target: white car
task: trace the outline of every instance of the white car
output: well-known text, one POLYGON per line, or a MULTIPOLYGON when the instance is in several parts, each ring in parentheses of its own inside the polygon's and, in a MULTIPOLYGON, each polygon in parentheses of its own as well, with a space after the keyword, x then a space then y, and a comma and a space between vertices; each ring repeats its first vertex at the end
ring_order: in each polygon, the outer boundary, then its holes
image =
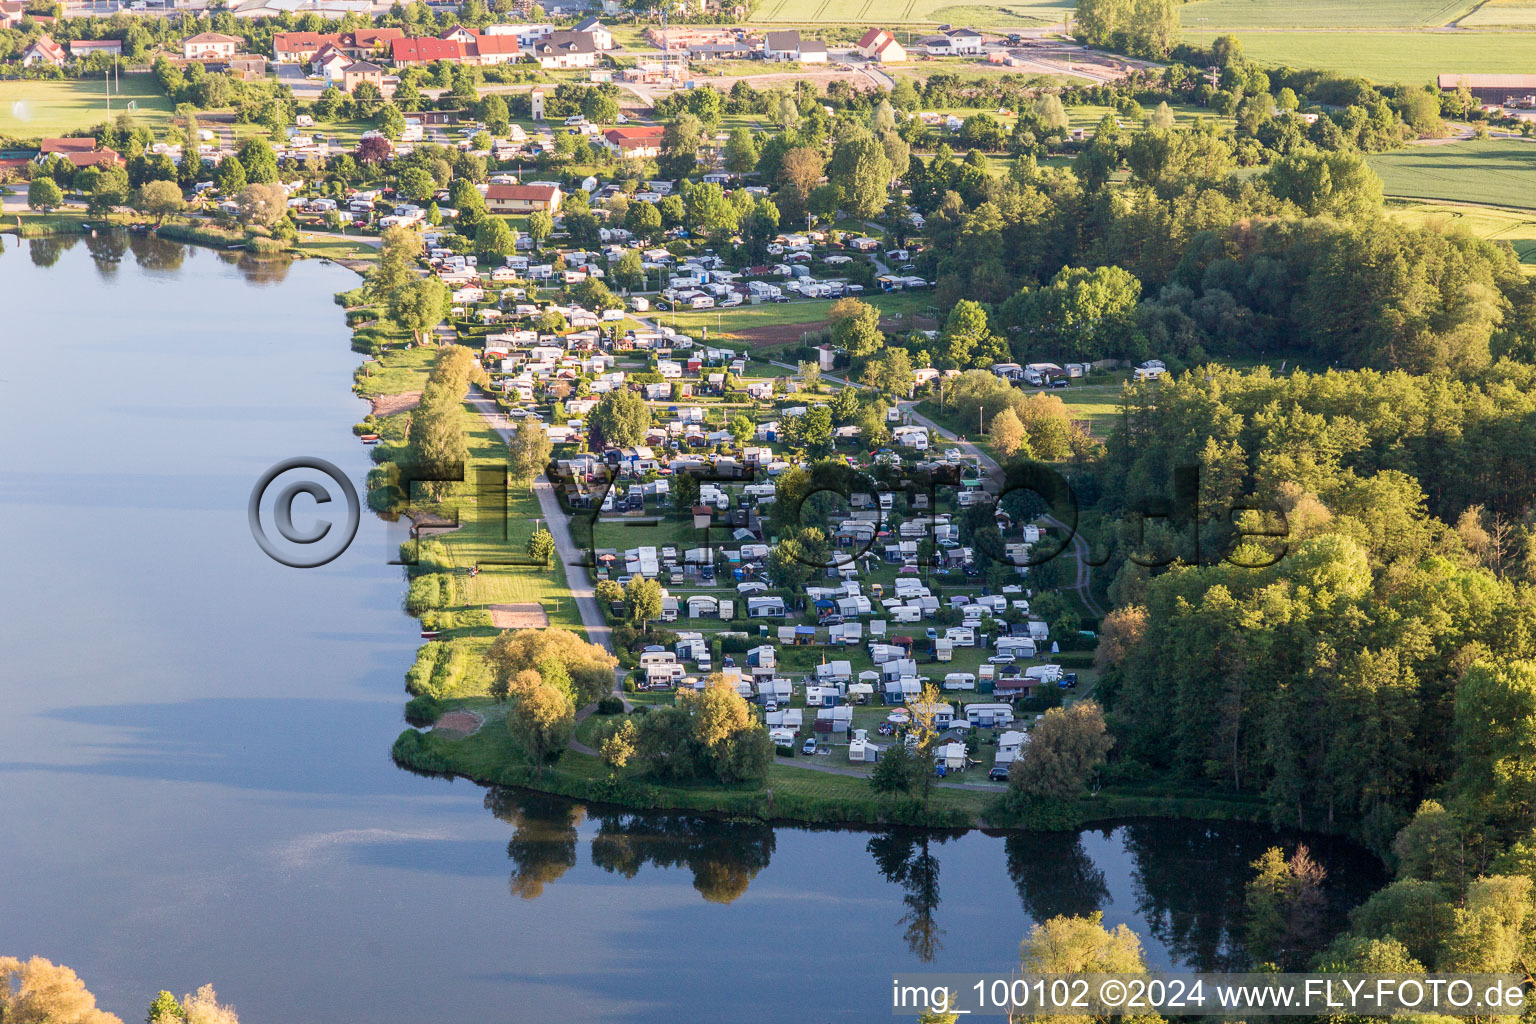
POLYGON ((945 458, 950 459, 957 459, 962 457, 962 452, 956 448, 950 448, 944 451, 945 458))
POLYGON ((1015 656, 1011 655, 994 655, 987 659, 987 664, 998 665, 1010 665, 1016 662, 1015 656))

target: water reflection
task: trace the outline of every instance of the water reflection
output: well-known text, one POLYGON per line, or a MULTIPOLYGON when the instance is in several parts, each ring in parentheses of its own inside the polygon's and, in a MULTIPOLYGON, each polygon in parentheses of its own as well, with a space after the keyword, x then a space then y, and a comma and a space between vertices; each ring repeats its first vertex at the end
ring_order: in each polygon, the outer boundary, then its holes
POLYGON ((885 832, 870 839, 866 847, 881 874, 890 882, 899 885, 905 890, 903 901, 907 911, 899 921, 904 927, 904 938, 910 951, 924 963, 930 963, 942 948, 936 914, 939 903, 939 863, 932 847, 948 842, 952 834, 905 830, 885 832))
POLYGON ((190 251, 190 247, 180 242, 153 235, 137 235, 132 237, 129 245, 138 266, 144 269, 159 272, 173 272, 180 269, 190 251))
POLYGON ((84 236, 85 244, 93 259, 99 273, 104 277, 114 277, 117 271, 119 262, 128 250, 128 233, 119 231, 105 231, 84 236))
POLYGON ((280 284, 286 279, 293 260, 288 256, 266 257, 256 257, 248 253, 225 250, 217 253, 220 260, 237 268, 246 282, 250 284, 265 286, 280 284))
POLYGON ((590 848, 593 865, 632 879, 646 863, 661 868, 687 867, 693 875, 693 886, 707 902, 729 904, 745 893, 756 875, 768 866, 775 847, 775 831, 762 823, 714 820, 699 817, 642 815, 629 813, 603 814, 590 848))
POLYGON ((1084 845, 1081 833, 1012 833, 1004 841, 1008 874, 1018 891, 1024 910, 1034 921, 1044 921, 1057 916, 1080 916, 1104 909, 1111 896, 1104 872, 1095 864, 1084 845))
POLYGON ((54 266, 65 253, 74 247, 78 240, 77 235, 52 235, 28 239, 29 253, 32 263, 39 267, 46 268, 54 266))

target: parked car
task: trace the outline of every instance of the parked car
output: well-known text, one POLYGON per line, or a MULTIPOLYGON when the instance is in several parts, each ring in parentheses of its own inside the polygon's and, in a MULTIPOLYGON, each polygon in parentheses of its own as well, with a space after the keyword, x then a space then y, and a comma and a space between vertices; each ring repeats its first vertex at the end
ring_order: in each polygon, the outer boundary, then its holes
POLYGON ((765 712, 777 712, 779 708, 776 700, 771 699, 766 702, 765 707, 765 712))
POLYGON ((817 740, 813 737, 806 740, 802 748, 802 754, 812 755, 816 753, 817 749, 817 740))
POLYGON ((1012 665, 1016 660, 1015 655, 1001 654, 988 657, 986 663, 994 665, 1012 665))
POLYGON ((1067 388, 1071 385, 1068 377, 1060 377, 1058 378, 1051 378, 1047 383, 1048 388, 1060 389, 1067 388))
POLYGON ((1007 781, 1009 777, 1009 768, 1002 766, 994 766, 989 771, 988 776, 990 780, 997 781, 1007 781))
POLYGON ((1064 674, 1059 683, 1061 688, 1071 689, 1076 687, 1078 679, 1076 672, 1064 674))

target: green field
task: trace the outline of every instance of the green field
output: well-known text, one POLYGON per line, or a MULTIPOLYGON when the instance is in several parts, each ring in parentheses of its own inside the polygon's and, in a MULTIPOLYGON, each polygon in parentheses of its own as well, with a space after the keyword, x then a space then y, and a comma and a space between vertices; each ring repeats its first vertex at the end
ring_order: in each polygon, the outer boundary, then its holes
MULTIPOLYGON (((806 330, 818 329, 825 324, 827 315, 834 300, 805 300, 721 309, 673 311, 651 314, 657 322, 696 335, 702 327, 708 327, 711 340, 729 339, 738 332, 756 328, 801 326, 806 330)), ((880 309, 883 316, 892 318, 899 313, 904 321, 922 313, 931 305, 932 296, 929 291, 863 295, 863 300, 880 309)), ((795 340, 786 334, 782 341, 795 340)))
POLYGON ((1180 8, 1181 20, 1186 29, 1199 26, 1203 18, 1208 30, 1271 28, 1406 28, 1444 25, 1470 10, 1476 0, 1194 0, 1180 8))
POLYGON ((1388 213, 1395 219, 1418 226, 1426 226, 1442 231, 1465 231, 1481 238, 1509 243, 1518 255, 1525 271, 1536 274, 1536 215, 1531 212, 1465 204, 1423 203, 1390 207, 1388 213))
POLYGON ((1536 28, 1536 0, 1484 0, 1471 11, 1456 22, 1459 27, 1467 28, 1476 27, 1482 28, 1497 27, 1536 28))
POLYGON ((1501 139, 1451 143, 1443 145, 1416 146, 1368 157, 1370 165, 1382 179, 1384 193, 1390 197, 1482 203, 1510 207, 1536 209, 1536 142, 1501 139))
MULTIPOLYGON (((1454 32, 1439 33, 1404 31, 1361 32, 1331 31, 1248 31, 1238 34, 1246 56, 1267 65, 1328 70, 1363 76, 1379 83, 1403 82, 1430 83, 1438 73, 1528 73, 1536 63, 1536 33, 1454 32)), ((1188 12, 1183 17, 1185 42, 1198 43, 1201 37, 1188 12)), ((1207 43, 1213 33, 1207 28, 1207 43)))
POLYGON ((863 24, 962 23, 979 27, 1014 27, 1059 24, 1075 7, 1073 0, 1022 0, 989 4, 956 4, 938 0, 899 0, 891 4, 881 4, 873 0, 765 0, 752 15, 753 22, 863 24))
MULTIPOLYGON (((84 80, 32 81, 0 81, 0 135, 23 139, 59 136, 71 131, 90 128, 107 120, 105 84, 101 79, 84 80)), ((132 116, 157 130, 168 122, 174 107, 149 75, 124 75, 111 103, 113 117, 128 111, 128 104, 133 102, 132 116)))

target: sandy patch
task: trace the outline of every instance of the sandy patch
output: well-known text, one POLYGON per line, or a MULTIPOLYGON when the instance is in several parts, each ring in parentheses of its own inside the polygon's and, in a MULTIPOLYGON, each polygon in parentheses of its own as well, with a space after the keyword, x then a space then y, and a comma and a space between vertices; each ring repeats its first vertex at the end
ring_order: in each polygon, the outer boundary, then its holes
POLYGON ((485 720, 478 713, 462 710, 456 710, 447 713, 440 717, 433 727, 432 732, 436 733, 441 732, 448 738, 462 738, 473 734, 479 730, 485 720))
POLYGON ((499 629, 547 628, 549 623, 547 614, 540 604, 495 604, 488 606, 493 626, 499 629))
POLYGON ((398 413, 411 410, 418 406, 422 395, 422 391, 409 391, 397 394, 380 396, 372 399, 372 413, 378 417, 385 417, 398 413))

